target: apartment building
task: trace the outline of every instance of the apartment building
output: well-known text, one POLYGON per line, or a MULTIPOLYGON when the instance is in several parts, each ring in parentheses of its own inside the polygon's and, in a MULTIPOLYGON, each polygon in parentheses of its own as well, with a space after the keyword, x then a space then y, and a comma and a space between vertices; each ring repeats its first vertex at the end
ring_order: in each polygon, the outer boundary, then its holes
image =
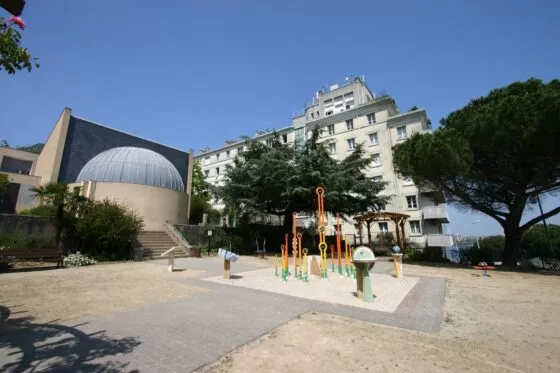
MULTIPOLYGON (((431 131, 431 126, 424 109, 417 109, 401 113, 392 97, 385 95, 377 95, 369 89, 362 78, 354 78, 316 92, 313 98, 302 111, 295 115, 290 126, 276 130, 282 141, 297 147, 309 138, 315 126, 323 128, 322 141, 327 142, 332 157, 341 160, 352 152, 360 142, 372 157, 372 163, 366 171, 370 176, 387 183, 382 194, 390 198, 384 210, 409 215, 405 229, 407 239, 419 246, 443 247, 452 246, 451 236, 445 233, 442 224, 450 223, 443 196, 440 192, 420 189, 410 180, 401 178, 394 172, 392 147, 416 133, 431 131)), ((229 141, 219 149, 201 149, 201 153, 194 158, 200 161, 207 182, 218 186, 223 184, 228 164, 232 164, 235 156, 244 150, 244 142, 229 141)), ((377 223, 372 227, 371 234, 373 239, 381 233, 394 232, 396 228, 391 221, 377 223)), ((351 221, 343 225, 343 233, 358 236, 358 226, 351 221)), ((266 143, 272 136, 272 132, 260 131, 255 135, 254 140, 266 143)), ((334 217, 327 217, 328 234, 334 233, 334 217)), ((362 233, 362 240, 367 240, 365 229, 362 233)), ((214 207, 218 209, 224 208, 218 202, 214 207)))

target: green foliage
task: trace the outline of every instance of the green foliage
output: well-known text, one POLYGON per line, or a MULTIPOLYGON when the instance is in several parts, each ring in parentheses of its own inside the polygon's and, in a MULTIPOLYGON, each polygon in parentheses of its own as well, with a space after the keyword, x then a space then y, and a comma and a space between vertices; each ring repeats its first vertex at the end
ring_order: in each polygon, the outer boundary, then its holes
POLYGON ((206 182, 200 164, 197 160, 193 165, 192 182, 192 192, 189 219, 189 224, 197 224, 202 222, 203 218, 203 214, 208 213, 212 210, 212 208, 209 202, 212 197, 213 191, 212 186, 206 182))
POLYGON ((7 191, 10 183, 8 177, 8 175, 3 173, 0 173, 0 199, 2 198, 7 191))
POLYGON ((498 261, 505 246, 505 237, 498 235, 496 236, 489 236, 479 239, 479 244, 480 248, 476 245, 469 249, 460 252, 460 261, 463 263, 469 263, 476 265, 481 262, 485 262, 492 265, 496 261, 498 261))
POLYGON ((0 247, 5 248, 27 248, 31 249, 38 248, 51 248, 55 246, 55 242, 54 238, 50 235, 38 234, 33 234, 31 235, 21 231, 15 231, 8 234, 0 235, 0 247))
POLYGON ((93 259, 83 254, 81 254, 78 250, 78 252, 71 254, 68 255, 63 258, 63 265, 67 267, 77 267, 91 265, 98 263, 93 259))
POLYGON ((282 143, 274 132, 271 139, 267 145, 257 141, 248 141, 248 147, 241 157, 236 157, 233 167, 228 168, 225 185, 220 191, 225 204, 240 215, 271 214, 291 219, 292 212, 315 214, 317 207, 316 187, 325 187, 325 210, 332 213, 339 212, 347 216, 378 209, 386 200, 377 194, 382 190, 385 184, 367 177, 364 172, 371 162, 371 158, 366 156, 362 146, 358 145, 354 152, 342 161, 337 161, 330 156, 326 143, 320 140, 321 129, 316 128, 300 153, 296 153, 289 145, 282 143))
POLYGON ((560 139, 560 81, 552 80, 548 84, 534 78, 491 91, 488 96, 472 100, 466 107, 450 114, 441 121, 441 128, 433 133, 415 135, 394 148, 394 165, 399 173, 414 180, 417 185, 443 191, 448 202, 464 208, 482 212, 498 221, 504 229, 506 240, 503 262, 514 266, 519 255, 519 246, 522 233, 535 224, 560 212, 558 207, 521 225, 521 219, 524 209, 536 204, 536 196, 560 190, 560 152, 556 149, 560 139))
POLYGON ((427 262, 448 263, 452 262, 447 258, 442 256, 442 253, 440 249, 432 248, 425 248, 420 250, 418 249, 408 249, 408 247, 406 251, 407 253, 407 257, 410 261, 421 262, 427 262))
POLYGON ((539 258, 545 260, 560 260, 560 225, 556 225, 552 224, 547 226, 548 238, 543 225, 539 224, 529 229, 523 234, 521 242, 521 254, 523 259, 539 258))
POLYGON ((33 153, 38 154, 40 154, 45 145, 44 143, 36 143, 36 144, 21 146, 17 147, 16 149, 33 153))
POLYGON ((8 22, 4 18, 0 18, 0 70, 4 70, 8 72, 8 74, 15 74, 16 71, 23 69, 31 71, 33 67, 39 68, 38 58, 33 58, 27 49, 21 46, 21 34, 15 27, 15 23, 8 22))
POLYGON ((91 256, 109 260, 128 259, 131 255, 131 246, 142 227, 142 219, 126 208, 125 206, 113 201, 106 200, 93 203, 82 215, 75 223, 75 230, 74 237, 82 251, 91 256))
POLYGON ((21 211, 19 214, 23 215, 42 216, 48 217, 52 217, 56 216, 56 212, 57 210, 55 206, 51 205, 41 205, 25 210, 21 211))

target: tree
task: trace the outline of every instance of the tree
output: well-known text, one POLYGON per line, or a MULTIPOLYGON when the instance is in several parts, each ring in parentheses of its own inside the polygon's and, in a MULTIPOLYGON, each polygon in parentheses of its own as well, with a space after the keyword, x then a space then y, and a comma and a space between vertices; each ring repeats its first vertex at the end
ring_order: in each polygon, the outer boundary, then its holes
POLYGON ((62 252, 63 248, 63 239, 64 230, 72 225, 77 216, 87 209, 91 201, 79 194, 79 189, 75 189, 72 193, 68 190, 68 186, 64 184, 50 183, 45 185, 33 188, 32 191, 36 198, 40 199, 41 204, 50 204, 56 208, 55 222, 56 232, 56 240, 57 246, 62 252))
POLYGON ((8 72, 8 74, 15 74, 16 71, 23 69, 31 71, 33 67, 39 68, 38 58, 33 58, 27 49, 20 45, 21 35, 15 26, 16 26, 23 30, 25 28, 25 24, 21 18, 13 16, 7 22, 4 18, 0 18, 0 70, 4 70, 8 72))
POLYGON ((549 224, 545 232, 544 224, 537 224, 524 232, 521 241, 521 254, 524 259, 540 258, 544 262, 548 262, 551 260, 560 260, 560 225, 549 224))
POLYGON ((191 224, 203 222, 202 221, 203 214, 208 213, 212 210, 211 206, 209 202, 212 197, 212 186, 206 182, 199 162, 195 161, 193 165, 192 179, 191 200, 189 219, 191 224))
POLYGON ((275 132, 266 145, 258 141, 249 141, 247 150, 234 160, 234 166, 228 168, 225 184, 220 191, 225 203, 240 214, 268 214, 283 217, 285 225, 291 224, 293 211, 313 215, 317 212, 316 188, 320 186, 325 188, 325 211, 350 215, 378 209, 387 201, 378 195, 385 185, 366 176, 364 172, 371 162, 371 157, 367 157, 362 146, 358 145, 352 154, 340 162, 330 156, 326 143, 320 140, 321 129, 316 128, 304 145, 302 151, 296 151, 288 145, 281 142, 275 132))
POLYGON ((492 91, 485 97, 474 99, 465 107, 450 114, 440 122, 442 127, 432 133, 415 135, 394 148, 394 165, 398 172, 406 177, 411 177, 418 185, 443 191, 449 203, 463 208, 482 212, 496 220, 504 228, 505 240, 502 262, 506 265, 517 265, 521 236, 530 227, 560 212, 560 206, 522 224, 521 219, 525 210, 534 206, 538 195, 552 194, 560 188, 560 153, 557 148, 560 138, 560 81, 552 80, 548 84, 534 78, 524 82, 519 82, 492 91))
POLYGON ((10 182, 9 181, 8 175, 3 173, 0 173, 0 201, 8 190, 10 182))

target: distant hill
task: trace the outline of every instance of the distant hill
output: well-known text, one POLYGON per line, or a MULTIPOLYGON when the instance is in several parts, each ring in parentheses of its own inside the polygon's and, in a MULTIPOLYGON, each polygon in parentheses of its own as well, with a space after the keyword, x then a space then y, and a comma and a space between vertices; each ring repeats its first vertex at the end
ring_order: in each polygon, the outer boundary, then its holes
POLYGON ((19 150, 21 150, 33 153, 39 154, 42 150, 45 145, 44 143, 37 143, 36 144, 25 146, 21 146, 16 148, 19 150))

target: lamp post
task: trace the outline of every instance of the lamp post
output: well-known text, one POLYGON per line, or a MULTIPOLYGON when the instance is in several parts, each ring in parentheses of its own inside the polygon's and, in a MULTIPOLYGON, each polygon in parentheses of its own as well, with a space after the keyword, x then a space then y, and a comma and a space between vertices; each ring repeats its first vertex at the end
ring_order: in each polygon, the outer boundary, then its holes
POLYGON ((477 248, 480 249, 479 240, 479 238, 478 233, 476 227, 476 223, 477 225, 480 221, 477 219, 472 222, 475 228, 475 234, 476 238, 477 248))
POLYGON ((208 230, 207 232, 208 242, 207 255, 210 256, 210 245, 212 234, 212 230, 208 230))

